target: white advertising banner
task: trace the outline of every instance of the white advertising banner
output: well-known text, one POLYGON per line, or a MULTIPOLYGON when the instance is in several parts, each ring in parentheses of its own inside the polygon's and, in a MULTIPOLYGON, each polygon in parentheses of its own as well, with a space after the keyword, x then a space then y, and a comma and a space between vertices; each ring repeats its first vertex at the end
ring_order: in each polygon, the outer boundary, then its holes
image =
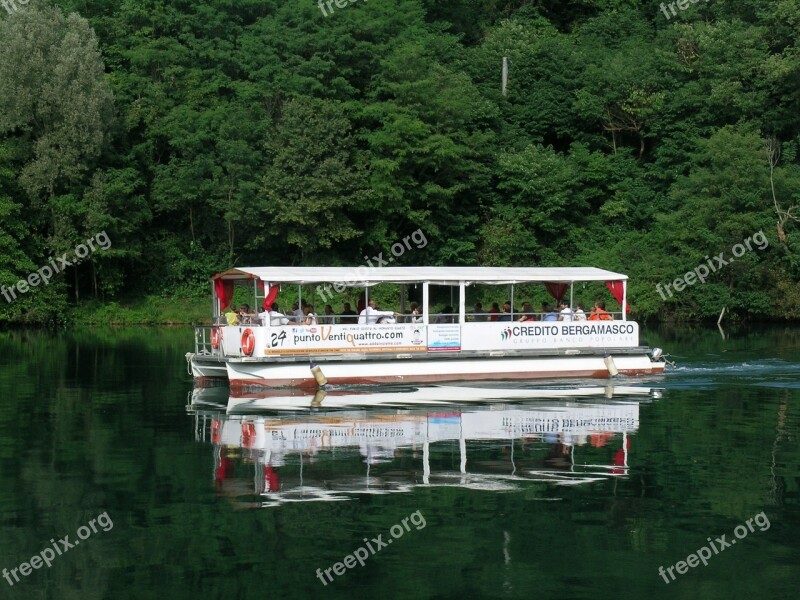
POLYGON ((266 338, 265 355, 282 354, 303 354, 385 352, 422 352, 426 351, 425 326, 410 324, 398 324, 396 325, 328 325, 271 327, 266 338))
POLYGON ((427 327, 428 333, 427 337, 428 343, 428 352, 457 352, 461 350, 461 326, 457 324, 434 324, 427 327))
POLYGON ((462 329, 461 342, 462 350, 516 350, 535 349, 635 347, 639 345, 639 328, 637 323, 632 321, 601 321, 562 322, 519 322, 469 323, 464 325, 462 329))

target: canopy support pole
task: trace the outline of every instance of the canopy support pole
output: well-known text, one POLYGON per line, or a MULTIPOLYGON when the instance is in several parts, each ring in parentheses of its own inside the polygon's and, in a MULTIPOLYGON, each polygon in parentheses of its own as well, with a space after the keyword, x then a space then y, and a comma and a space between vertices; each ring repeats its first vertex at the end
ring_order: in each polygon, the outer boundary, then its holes
POLYGON ((422 308, 423 322, 426 326, 429 322, 429 282, 426 281, 422 283, 423 289, 422 308))
POLYGON ((574 304, 573 306, 574 296, 574 281, 570 281, 570 309, 574 311, 574 304))
POLYGON ((211 284, 211 291, 212 309, 212 313, 215 323, 221 312, 220 301, 217 297, 215 291, 215 283, 212 279, 211 284))
POLYGON ((627 298, 626 294, 627 290, 627 281, 622 281, 623 287, 622 310, 622 320, 625 321, 627 320, 627 298))
POLYGON ((458 322, 462 324, 466 322, 465 314, 466 302, 466 285, 464 281, 460 281, 459 284, 459 296, 458 317, 458 322))

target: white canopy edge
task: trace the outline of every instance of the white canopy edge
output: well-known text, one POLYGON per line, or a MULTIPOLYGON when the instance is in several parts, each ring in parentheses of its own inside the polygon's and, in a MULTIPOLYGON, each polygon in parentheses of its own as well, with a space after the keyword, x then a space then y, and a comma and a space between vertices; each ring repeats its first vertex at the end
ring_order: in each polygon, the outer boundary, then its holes
POLYGON ((337 283, 348 286, 360 286, 379 283, 416 283, 427 282, 440 285, 454 285, 463 281, 470 285, 478 283, 491 285, 553 282, 562 283, 601 281, 627 281, 626 275, 592 267, 538 267, 528 268, 506 267, 375 267, 360 266, 356 267, 247 267, 235 268, 216 275, 212 279, 236 280, 257 279, 270 283, 304 284, 337 283))

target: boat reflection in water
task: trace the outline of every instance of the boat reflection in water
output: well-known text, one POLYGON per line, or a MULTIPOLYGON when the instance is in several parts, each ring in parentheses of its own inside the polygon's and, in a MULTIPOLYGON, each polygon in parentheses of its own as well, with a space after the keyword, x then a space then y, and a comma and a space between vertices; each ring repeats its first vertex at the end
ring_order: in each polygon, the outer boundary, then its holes
POLYGON ((228 388, 198 388, 193 391, 188 409, 195 416, 195 439, 214 446, 214 481, 219 491, 234 498, 239 506, 268 507, 292 502, 349 500, 360 494, 381 494, 410 491, 419 486, 455 486, 477 490, 510 491, 526 488, 531 497, 557 499, 557 486, 582 484, 627 475, 633 435, 639 428, 639 406, 659 393, 647 387, 611 386, 548 388, 431 386, 377 390, 330 390, 311 395, 296 391, 294 395, 266 395, 263 391, 251 397, 228 397, 228 388))

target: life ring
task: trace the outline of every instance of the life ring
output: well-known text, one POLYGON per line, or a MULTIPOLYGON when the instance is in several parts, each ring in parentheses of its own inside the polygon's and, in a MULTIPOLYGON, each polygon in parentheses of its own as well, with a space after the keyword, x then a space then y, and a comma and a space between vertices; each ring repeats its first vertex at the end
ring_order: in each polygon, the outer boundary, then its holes
POLYGON ((252 356, 255 348, 255 337, 251 329, 248 328, 243 332, 241 340, 241 345, 242 353, 247 356, 252 356))
POLYGON ((211 333, 211 344, 212 348, 216 350, 219 349, 222 338, 222 333, 220 329, 216 327, 213 327, 211 333))

